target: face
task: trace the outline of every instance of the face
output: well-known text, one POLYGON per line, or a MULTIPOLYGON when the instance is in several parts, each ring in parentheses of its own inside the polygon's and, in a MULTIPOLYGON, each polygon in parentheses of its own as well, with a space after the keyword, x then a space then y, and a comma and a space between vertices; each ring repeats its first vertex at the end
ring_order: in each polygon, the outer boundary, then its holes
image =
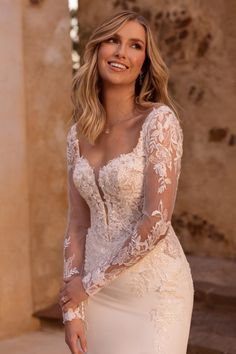
POLYGON ((98 52, 98 68, 99 74, 103 81, 105 83, 125 85, 134 83, 141 71, 145 59, 146 45, 146 35, 144 27, 136 21, 129 21, 113 35, 101 43, 98 52))

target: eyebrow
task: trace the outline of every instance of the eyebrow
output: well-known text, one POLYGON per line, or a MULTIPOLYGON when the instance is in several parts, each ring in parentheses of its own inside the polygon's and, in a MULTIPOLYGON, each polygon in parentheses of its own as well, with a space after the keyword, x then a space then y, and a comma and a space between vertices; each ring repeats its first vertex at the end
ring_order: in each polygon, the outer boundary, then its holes
MULTIPOLYGON (((144 42, 140 39, 138 38, 131 38, 128 40, 132 41, 141 42, 144 46, 144 42)), ((114 34, 114 36, 120 39, 122 37, 118 34, 114 34)))

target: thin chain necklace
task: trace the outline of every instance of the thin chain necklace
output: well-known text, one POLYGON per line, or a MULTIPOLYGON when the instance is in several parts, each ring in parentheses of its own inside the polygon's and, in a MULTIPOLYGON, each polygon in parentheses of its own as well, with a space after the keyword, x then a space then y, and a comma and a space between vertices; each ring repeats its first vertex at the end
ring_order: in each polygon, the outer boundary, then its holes
POLYGON ((130 117, 130 118, 125 119, 121 120, 118 120, 113 124, 108 127, 106 127, 104 132, 105 134, 109 134, 111 130, 111 128, 117 124, 117 123, 130 120, 136 118, 140 116, 142 114, 138 114, 140 115, 130 117))

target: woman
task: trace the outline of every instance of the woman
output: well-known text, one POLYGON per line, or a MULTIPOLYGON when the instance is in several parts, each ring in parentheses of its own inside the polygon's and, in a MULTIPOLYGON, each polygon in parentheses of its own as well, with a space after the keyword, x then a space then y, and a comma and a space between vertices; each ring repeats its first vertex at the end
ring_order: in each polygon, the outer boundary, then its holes
POLYGON ((160 56, 149 26, 143 17, 131 11, 123 11, 108 19, 93 32, 85 48, 84 63, 74 78, 73 93, 76 121, 69 130, 67 140, 69 210, 64 249, 65 260, 64 273, 64 285, 59 293, 65 327, 66 341, 73 354, 81 353, 77 345, 78 338, 83 351, 94 354, 186 354, 192 313, 194 291, 190 267, 171 224, 171 218, 175 202, 181 163, 183 135, 177 115, 167 91, 168 70, 160 56))

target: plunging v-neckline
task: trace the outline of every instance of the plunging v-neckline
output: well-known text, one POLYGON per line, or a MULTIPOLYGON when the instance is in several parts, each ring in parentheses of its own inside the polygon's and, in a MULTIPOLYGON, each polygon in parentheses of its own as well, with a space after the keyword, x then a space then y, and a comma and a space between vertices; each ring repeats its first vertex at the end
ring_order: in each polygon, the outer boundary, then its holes
POLYGON ((153 114, 154 110, 159 108, 161 105, 157 107, 153 107, 151 111, 148 113, 143 122, 139 133, 139 137, 137 142, 133 149, 129 152, 125 153, 121 153, 115 157, 107 161, 105 164, 98 168, 97 173, 95 173, 95 167, 92 166, 89 161, 86 157, 80 154, 79 140, 76 133, 76 140, 78 152, 78 158, 81 160, 85 161, 88 167, 89 167, 93 174, 94 181, 101 199, 104 203, 105 201, 105 197, 103 191, 101 190, 99 181, 101 176, 101 172, 107 168, 113 163, 118 161, 120 159, 125 156, 131 156, 136 153, 136 151, 139 147, 139 145, 142 139, 144 126, 146 123, 149 117, 153 114))
POLYGON ((134 154, 138 148, 141 140, 143 132, 141 128, 139 135, 138 141, 134 148, 133 147, 132 151, 125 153, 121 153, 113 158, 108 160, 105 164, 98 168, 97 173, 95 173, 95 167, 93 167, 85 156, 81 155, 82 156, 78 155, 80 159, 84 159, 92 170, 93 170, 95 177, 96 181, 98 181, 100 176, 101 171, 102 171, 105 169, 114 162, 118 160, 124 156, 128 156, 134 154))
POLYGON ((78 158, 84 160, 89 168, 92 172, 95 185, 97 189, 101 199, 104 202, 106 202, 105 196, 103 191, 101 187, 100 179, 101 177, 101 173, 112 164, 115 162, 119 161, 123 156, 127 156, 125 157, 131 156, 136 153, 136 152, 138 149, 142 139, 142 134, 143 132, 141 128, 139 135, 138 141, 133 150, 127 153, 122 153, 115 157, 107 161, 107 163, 100 167, 97 172, 97 174, 96 176, 95 169, 89 162, 87 158, 82 155, 78 158))

